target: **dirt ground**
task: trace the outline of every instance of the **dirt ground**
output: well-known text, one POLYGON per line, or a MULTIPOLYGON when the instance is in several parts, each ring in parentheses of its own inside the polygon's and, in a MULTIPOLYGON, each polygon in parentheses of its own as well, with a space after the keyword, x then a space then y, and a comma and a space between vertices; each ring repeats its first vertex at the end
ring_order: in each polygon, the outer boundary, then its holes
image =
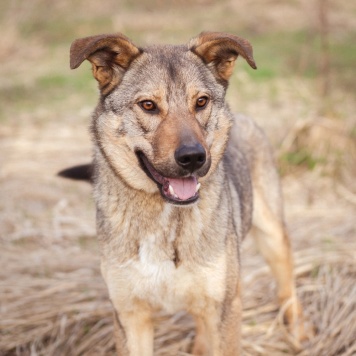
MULTIPOLYGON (((239 61, 228 94, 228 100, 232 108, 254 117, 265 130, 273 143, 282 178, 287 226, 290 232, 295 260, 298 291, 308 318, 316 326, 317 334, 304 345, 297 345, 282 324, 283 312, 277 309, 274 282, 251 237, 244 242, 242 256, 243 300, 243 355, 288 355, 317 356, 356 355, 356 233, 355 140, 356 136, 354 66, 356 58, 356 7, 350 3, 341 5, 329 0, 330 87, 327 97, 319 91, 323 81, 318 65, 312 64, 322 50, 318 43, 318 2, 298 1, 285 2, 274 0, 263 6, 258 1, 173 1, 171 7, 162 1, 147 2, 107 1, 107 8, 93 1, 59 2, 55 5, 43 0, 33 0, 26 3, 19 1, 0 5, 0 22, 6 31, 0 42, 0 215, 0 355, 114 355, 112 332, 111 307, 99 269, 99 254, 95 236, 95 213, 89 184, 61 179, 55 175, 60 169, 90 161, 91 149, 88 127, 91 113, 96 101, 96 85, 87 65, 72 73, 68 68, 68 49, 71 41, 77 37, 103 32, 123 31, 139 44, 162 42, 181 43, 203 30, 222 30, 242 34, 253 42, 260 73, 254 74, 239 61), (184 16, 187 4, 192 7, 189 16, 184 16)), ((155 348, 157 355, 188 355, 194 333, 193 322, 186 314, 156 316, 155 348)))

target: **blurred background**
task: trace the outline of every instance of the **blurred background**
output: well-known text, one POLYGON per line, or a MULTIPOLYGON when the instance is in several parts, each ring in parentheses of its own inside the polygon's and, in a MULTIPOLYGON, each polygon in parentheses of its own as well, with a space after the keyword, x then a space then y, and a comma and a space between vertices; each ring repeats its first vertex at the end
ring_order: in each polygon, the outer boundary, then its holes
MULTIPOLYGON (((252 43, 258 70, 254 71, 242 60, 238 59, 226 98, 232 109, 253 117, 266 132, 274 146, 285 197, 286 218, 295 252, 298 292, 302 299, 309 319, 317 326, 318 333, 303 350, 286 332, 277 309, 273 281, 267 268, 257 253, 252 238, 245 241, 243 257, 244 306, 243 347, 246 355, 356 355, 356 313, 356 180, 356 76, 356 3, 352 1, 322 0, 219 0, 151 0, 107 0, 103 1, 83 0, 14 0, 0 2, 0 153, 0 355, 113 355, 111 309, 99 271, 99 257, 95 237, 95 215, 90 186, 85 183, 66 181, 55 176, 58 171, 69 166, 89 162, 92 155, 88 125, 99 94, 88 62, 75 71, 69 70, 69 46, 74 39, 101 33, 122 32, 140 46, 158 43, 182 44, 204 30, 231 32, 247 39, 252 43)), ((191 320, 183 314, 174 316, 158 315, 156 355, 187 355, 194 333, 191 320)))

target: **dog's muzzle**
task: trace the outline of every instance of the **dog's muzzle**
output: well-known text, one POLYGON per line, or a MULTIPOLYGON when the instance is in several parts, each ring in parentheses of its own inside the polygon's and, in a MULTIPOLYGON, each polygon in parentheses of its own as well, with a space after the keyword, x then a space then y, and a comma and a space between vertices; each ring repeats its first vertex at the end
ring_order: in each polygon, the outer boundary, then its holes
MULTIPOLYGON (((193 174, 187 177, 172 178, 166 177, 161 174, 155 169, 142 152, 137 153, 141 166, 146 173, 158 186, 163 197, 169 202, 174 204, 183 205, 190 204, 198 200, 199 196, 200 183, 198 181, 197 177, 193 174)), ((181 154, 182 163, 186 164, 185 168, 188 166, 201 167, 205 162, 205 155, 203 164, 200 163, 202 159, 201 157, 195 158, 185 156, 185 159, 181 154)))

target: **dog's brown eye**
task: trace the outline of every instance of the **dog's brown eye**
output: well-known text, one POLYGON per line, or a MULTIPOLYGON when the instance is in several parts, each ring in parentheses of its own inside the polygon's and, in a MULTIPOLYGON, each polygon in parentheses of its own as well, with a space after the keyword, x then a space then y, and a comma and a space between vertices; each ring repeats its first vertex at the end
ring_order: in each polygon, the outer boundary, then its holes
POLYGON ((207 104, 209 99, 208 98, 207 96, 203 96, 199 98, 198 98, 196 102, 196 109, 200 109, 204 108, 207 104))
POLYGON ((152 101, 148 100, 144 100, 146 101, 143 101, 139 103, 140 107, 146 111, 147 111, 151 112, 156 110, 157 108, 156 104, 152 101))

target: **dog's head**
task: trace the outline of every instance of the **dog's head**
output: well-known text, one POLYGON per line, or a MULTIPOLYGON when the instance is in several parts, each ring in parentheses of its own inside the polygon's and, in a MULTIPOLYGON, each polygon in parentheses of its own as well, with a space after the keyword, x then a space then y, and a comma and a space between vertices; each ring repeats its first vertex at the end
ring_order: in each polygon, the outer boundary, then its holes
POLYGON ((93 36, 76 40, 72 43, 70 61, 72 69, 76 68, 86 59, 91 62, 93 74, 99 84, 101 98, 94 117, 93 126, 94 139, 102 154, 119 177, 132 187, 150 193, 157 193, 157 186, 164 198, 174 204, 190 204, 198 199, 200 186, 215 170, 225 149, 231 124, 231 116, 225 104, 225 92, 236 59, 240 54, 253 68, 257 68, 252 55, 252 48, 248 41, 233 35, 211 32, 205 32, 190 41, 188 45, 176 46, 154 46, 143 49, 136 46, 122 34, 93 36))

